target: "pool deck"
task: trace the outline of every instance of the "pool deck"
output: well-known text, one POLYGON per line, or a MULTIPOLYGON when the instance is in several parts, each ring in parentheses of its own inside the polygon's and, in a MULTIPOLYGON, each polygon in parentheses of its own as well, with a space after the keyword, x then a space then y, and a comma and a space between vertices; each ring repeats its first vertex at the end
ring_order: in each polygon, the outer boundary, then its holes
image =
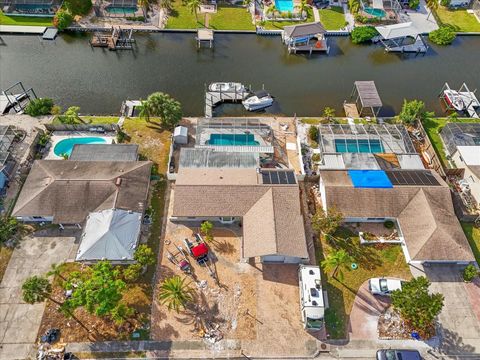
POLYGON ((47 160, 63 160, 63 157, 55 155, 54 150, 55 147, 60 141, 71 138, 84 137, 96 137, 104 139, 108 144, 112 144, 114 141, 114 136, 103 135, 98 133, 88 132, 54 132, 51 138, 50 143, 51 144, 48 153, 44 159, 47 160))

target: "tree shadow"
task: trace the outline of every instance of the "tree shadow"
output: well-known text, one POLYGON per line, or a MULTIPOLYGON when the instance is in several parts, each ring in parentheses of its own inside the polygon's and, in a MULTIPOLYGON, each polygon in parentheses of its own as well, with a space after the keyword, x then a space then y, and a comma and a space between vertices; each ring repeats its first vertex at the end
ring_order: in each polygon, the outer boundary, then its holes
POLYGON ((472 346, 463 342, 463 339, 458 333, 445 328, 441 324, 438 329, 441 336, 440 345, 437 350, 441 354, 448 354, 449 358, 458 359, 462 358, 467 354, 471 354, 475 353, 475 347, 472 346))
POLYGON ((232 243, 225 240, 221 242, 214 241, 212 242, 213 248, 216 251, 222 254, 230 255, 231 254, 235 253, 236 248, 235 247, 232 243))

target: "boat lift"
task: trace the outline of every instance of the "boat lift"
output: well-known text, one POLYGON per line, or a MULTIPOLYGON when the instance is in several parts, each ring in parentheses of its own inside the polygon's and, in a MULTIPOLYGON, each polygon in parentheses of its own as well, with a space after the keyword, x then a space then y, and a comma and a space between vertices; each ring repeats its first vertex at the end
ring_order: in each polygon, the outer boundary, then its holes
POLYGON ((11 86, 6 89, 1 91, 0 96, 0 115, 8 113, 12 108, 16 113, 22 114, 29 102, 37 97, 32 87, 27 89, 26 89, 22 83, 23 82, 17 82, 11 86))
POLYGON ((480 118, 480 103, 475 93, 476 93, 477 89, 471 91, 465 83, 457 90, 451 88, 448 83, 445 83, 440 92, 439 97, 445 106, 446 112, 453 111, 459 111, 465 113, 468 117, 475 118, 480 118))

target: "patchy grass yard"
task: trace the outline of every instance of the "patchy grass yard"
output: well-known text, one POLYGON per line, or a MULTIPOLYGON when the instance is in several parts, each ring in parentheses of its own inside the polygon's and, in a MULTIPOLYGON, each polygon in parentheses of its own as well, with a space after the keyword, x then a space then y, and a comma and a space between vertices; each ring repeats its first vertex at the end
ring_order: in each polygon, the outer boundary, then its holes
POLYGON ((339 6, 331 6, 330 8, 324 9, 319 9, 320 18, 320 22, 322 23, 326 30, 338 30, 345 27, 345 17, 343 12, 343 8, 339 6))
MULTIPOLYGON (((255 30, 250 13, 243 7, 222 5, 218 5, 216 14, 209 14, 209 27, 216 30, 255 30)), ((194 29, 205 26, 205 14, 198 13, 196 18, 194 14, 179 0, 173 1, 173 10, 170 12, 166 28, 169 29, 194 29)))
MULTIPOLYGON (((266 21, 265 25, 263 27, 268 30, 282 30, 284 26, 297 25, 302 23, 303 22, 295 21, 266 21)), ((314 21, 313 12, 311 8, 307 8, 307 20, 304 22, 312 22, 314 21)))
POLYGON ((29 26, 52 26, 52 18, 39 17, 19 16, 9 16, 5 15, 1 10, 0 13, 0 25, 6 25, 29 26))
POLYGON ((3 278, 5 272, 14 249, 12 248, 7 247, 3 246, 0 246, 0 283, 3 278))
MULTIPOLYGON (((78 124, 90 124, 94 125, 107 124, 115 124, 118 122, 119 118, 118 116, 80 116, 83 122, 78 121, 78 124)), ((58 116, 53 119, 52 124, 62 124, 62 122, 60 121, 58 116)))
MULTIPOLYGON (((441 130, 448 122, 452 122, 452 119, 446 118, 429 118, 422 122, 423 126, 429 137, 435 150, 439 156, 445 168, 449 168, 448 163, 440 135, 441 130)), ((480 122, 479 119, 464 118, 455 120, 455 122, 466 123, 476 122, 480 122)))
POLYGON ((473 253, 475 257, 478 264, 480 265, 480 228, 476 227, 471 223, 462 223, 461 225, 468 240, 473 253))
POLYGON ((467 13, 465 9, 452 10, 440 5, 436 11, 438 17, 442 23, 451 25, 455 27, 458 32, 480 32, 480 22, 477 21, 476 17, 472 14, 467 13))
POLYGON ((397 277, 407 279, 411 279, 411 274, 400 246, 388 244, 370 245, 360 245, 359 239, 358 235, 345 228, 339 228, 334 236, 341 239, 337 244, 333 245, 323 240, 321 244, 323 251, 317 250, 317 258, 320 262, 325 258, 323 254, 327 254, 336 247, 345 249, 355 260, 358 265, 358 269, 349 271, 344 271, 344 278, 342 282, 331 277, 331 272, 324 275, 324 281, 328 295, 329 308, 325 316, 327 331, 331 338, 336 339, 341 339, 346 338, 347 334, 348 317, 350 313, 356 294, 362 283, 372 277, 387 276, 397 277))

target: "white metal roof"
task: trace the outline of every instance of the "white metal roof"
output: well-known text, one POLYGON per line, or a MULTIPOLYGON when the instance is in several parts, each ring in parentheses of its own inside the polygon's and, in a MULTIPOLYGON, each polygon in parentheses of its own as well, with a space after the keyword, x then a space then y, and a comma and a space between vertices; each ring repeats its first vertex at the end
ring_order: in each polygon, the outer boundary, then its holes
POLYGON ((415 37, 421 33, 413 24, 412 22, 405 22, 407 23, 402 23, 391 25, 379 26, 375 27, 382 37, 387 40, 390 39, 400 38, 404 37, 411 36, 415 37))
POLYGON ((174 130, 174 137, 181 136, 188 136, 188 128, 183 126, 176 126, 174 130))
POLYGON ((92 213, 88 216, 77 254, 76 261, 87 261, 107 259, 113 261, 124 261, 133 260, 133 255, 137 245, 140 232, 142 214, 118 209, 109 209, 98 212, 92 213))
POLYGON ((480 165, 480 146, 457 146, 457 150, 458 150, 463 160, 466 164, 470 166, 475 165, 480 165))
POLYGON ((413 154, 397 154, 397 158, 402 169, 425 169, 425 168, 419 155, 413 154))

